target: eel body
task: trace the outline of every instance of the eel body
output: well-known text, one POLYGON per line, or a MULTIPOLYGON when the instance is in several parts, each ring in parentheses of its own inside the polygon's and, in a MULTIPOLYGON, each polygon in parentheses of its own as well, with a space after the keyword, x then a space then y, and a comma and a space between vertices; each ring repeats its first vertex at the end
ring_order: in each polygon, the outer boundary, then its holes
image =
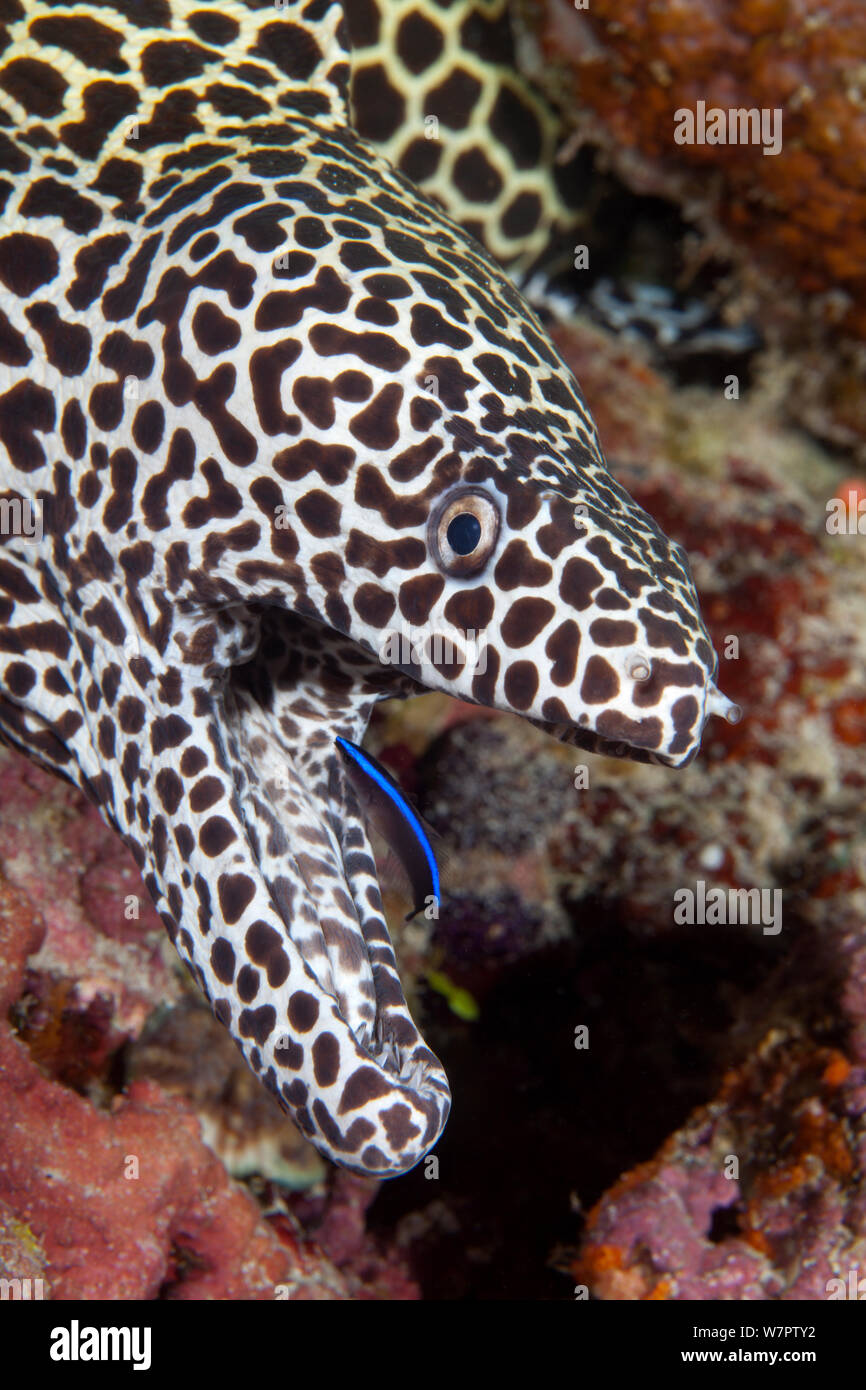
MULTIPOLYGON (((717 662, 701 618, 686 558, 609 474, 582 394, 534 315, 478 241, 354 131, 347 102, 351 42, 369 54, 379 32, 408 12, 402 0, 322 1, 4 0, 0 6, 0 500, 39 524, 6 528, 0 560, 0 727, 5 740, 84 789, 130 846, 175 946, 256 1073, 323 1154, 360 1172, 390 1177, 411 1168, 439 1138, 450 1107, 448 1080, 411 1019, 401 988, 363 817, 334 740, 359 745, 376 701, 432 689, 519 714, 574 745, 682 766, 696 753, 708 714, 733 712, 713 684, 717 662), (410 638, 405 661, 384 658, 393 635, 410 638)), ((411 11, 449 29, 441 51, 422 37, 397 51, 449 57, 456 40, 448 9, 420 0, 411 11)), ((500 22, 504 4, 480 2, 476 18, 500 22)), ((363 119, 376 125, 368 82, 363 119)))

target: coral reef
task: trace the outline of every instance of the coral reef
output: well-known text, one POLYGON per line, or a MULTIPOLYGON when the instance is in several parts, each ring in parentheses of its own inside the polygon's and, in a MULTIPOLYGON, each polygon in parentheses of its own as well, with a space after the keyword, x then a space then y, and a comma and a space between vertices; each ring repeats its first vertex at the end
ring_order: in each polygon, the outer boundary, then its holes
POLYGON ((0 1278, 41 1283, 38 1296, 65 1299, 329 1299, 418 1296, 400 1257, 363 1234, 363 1213, 376 1188, 372 1183, 360 1194, 322 1186, 323 1163, 247 1071, 232 1045, 204 1007, 185 999, 180 971, 126 849, 78 793, 5 748, 0 754, 3 795, 0 817, 0 1278), (279 1181, 318 1190, 320 1239, 311 1237, 283 1201, 269 1215, 228 1174, 225 1162, 235 1174, 266 1171, 279 1181), (145 1038, 129 1046, 149 1019, 145 1038), (323 1249, 326 1238, 341 1267, 323 1249))
POLYGON ((145 1078, 156 1081, 164 1092, 185 1098, 196 1114, 204 1138, 233 1176, 241 1178, 264 1173, 274 1182, 291 1189, 305 1189, 324 1180, 326 1173, 325 1161, 290 1122, 248 1068, 223 1027, 219 1025, 203 999, 190 994, 176 1008, 156 1010, 142 1034, 129 1047, 125 1056, 125 1075, 130 1081, 145 1078))
POLYGON ((62 1299, 197 1298, 273 1298, 279 1285, 296 1298, 338 1298, 348 1296, 338 1272, 320 1252, 297 1237, 290 1246, 264 1223, 253 1200, 232 1183, 220 1161, 201 1143, 195 1118, 186 1106, 166 1097, 154 1083, 138 1082, 106 1112, 45 1074, 6 1021, 5 1013, 20 996, 27 956, 37 949, 45 932, 38 911, 23 892, 5 881, 0 884, 0 1001, 5 1021, 0 1026, 0 1198, 4 1235, 0 1250, 5 1278, 43 1277, 52 1297, 62 1299))
POLYGON ((858 0, 831 0, 817 7, 805 0, 721 0, 671 5, 595 0, 587 7, 576 7, 567 0, 547 0, 543 6, 524 4, 520 12, 538 44, 522 46, 529 74, 549 92, 573 133, 571 143, 594 146, 635 193, 671 199, 701 234, 687 253, 693 274, 708 256, 728 255, 736 266, 742 307, 750 302, 755 320, 794 363, 788 408, 841 445, 866 440, 862 385, 866 316, 866 86, 863 79, 866 13, 858 0), (761 145, 674 141, 676 111, 696 110, 700 101, 709 109, 781 112, 780 152, 764 157, 761 145))
POLYGON ((810 1047, 795 1039, 769 1038, 765 1046, 727 1076, 715 1102, 697 1111, 654 1157, 616 1182, 588 1216, 584 1242, 571 1270, 576 1280, 589 1286, 597 1297, 616 1300, 824 1299, 836 1279, 849 1286, 849 1272, 866 1261, 866 1068, 853 1068, 838 1051, 810 1047))
POLYGON ((543 841, 570 805, 570 789, 560 775, 562 763, 551 740, 514 722, 471 722, 453 727, 432 744, 418 768, 419 805, 433 828, 462 850, 482 846, 507 856, 516 855, 543 841), (478 798, 478 783, 465 777, 469 762, 480 781, 484 794, 478 798))

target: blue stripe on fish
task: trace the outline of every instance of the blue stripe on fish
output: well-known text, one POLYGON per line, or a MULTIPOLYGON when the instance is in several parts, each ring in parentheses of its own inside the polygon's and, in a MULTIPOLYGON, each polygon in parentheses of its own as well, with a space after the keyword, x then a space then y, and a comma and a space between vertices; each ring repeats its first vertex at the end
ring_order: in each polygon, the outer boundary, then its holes
POLYGON ((385 769, 359 747, 348 740, 338 736, 335 741, 343 757, 351 783, 364 809, 396 853, 409 879, 413 892, 413 914, 427 906, 431 897, 438 903, 440 899, 440 879, 435 855, 424 827, 397 784, 385 769))

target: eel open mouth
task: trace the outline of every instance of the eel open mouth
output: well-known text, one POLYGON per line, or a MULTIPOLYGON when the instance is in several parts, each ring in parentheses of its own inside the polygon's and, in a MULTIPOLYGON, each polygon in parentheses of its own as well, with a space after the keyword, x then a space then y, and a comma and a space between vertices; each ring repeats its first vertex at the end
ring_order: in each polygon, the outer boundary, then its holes
MULTIPOLYGON (((337 737, 360 745, 377 701, 423 693, 419 682, 329 627, 273 606, 247 613, 258 638, 240 649, 239 664, 211 668, 213 683, 205 734, 232 783, 231 810, 235 834, 214 868, 214 884, 224 907, 221 880, 239 878, 246 898, 235 916, 210 917, 200 944, 189 929, 180 931, 180 946, 254 1070, 319 1148, 350 1169, 390 1176, 413 1167, 437 1140, 451 1107, 446 1073, 418 1032, 406 1004, 382 904, 376 865, 362 810, 338 751, 337 737)), ((531 720, 561 740, 598 751, 664 762, 652 752, 606 740, 577 725, 554 726, 531 720)), ((709 686, 703 716, 733 708, 709 686)), ((174 912, 181 894, 168 892, 174 912)), ((195 882, 200 899, 209 886, 195 882)))

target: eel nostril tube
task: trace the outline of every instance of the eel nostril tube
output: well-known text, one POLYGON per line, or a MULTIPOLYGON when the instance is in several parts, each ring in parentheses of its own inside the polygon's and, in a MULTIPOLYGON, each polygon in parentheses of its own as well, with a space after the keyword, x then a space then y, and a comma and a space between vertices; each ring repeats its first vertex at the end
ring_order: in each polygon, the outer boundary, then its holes
POLYGON ((720 691, 714 684, 710 683, 705 705, 706 715, 719 715, 725 718, 729 723, 734 724, 738 723, 742 716, 742 708, 733 702, 720 691))

